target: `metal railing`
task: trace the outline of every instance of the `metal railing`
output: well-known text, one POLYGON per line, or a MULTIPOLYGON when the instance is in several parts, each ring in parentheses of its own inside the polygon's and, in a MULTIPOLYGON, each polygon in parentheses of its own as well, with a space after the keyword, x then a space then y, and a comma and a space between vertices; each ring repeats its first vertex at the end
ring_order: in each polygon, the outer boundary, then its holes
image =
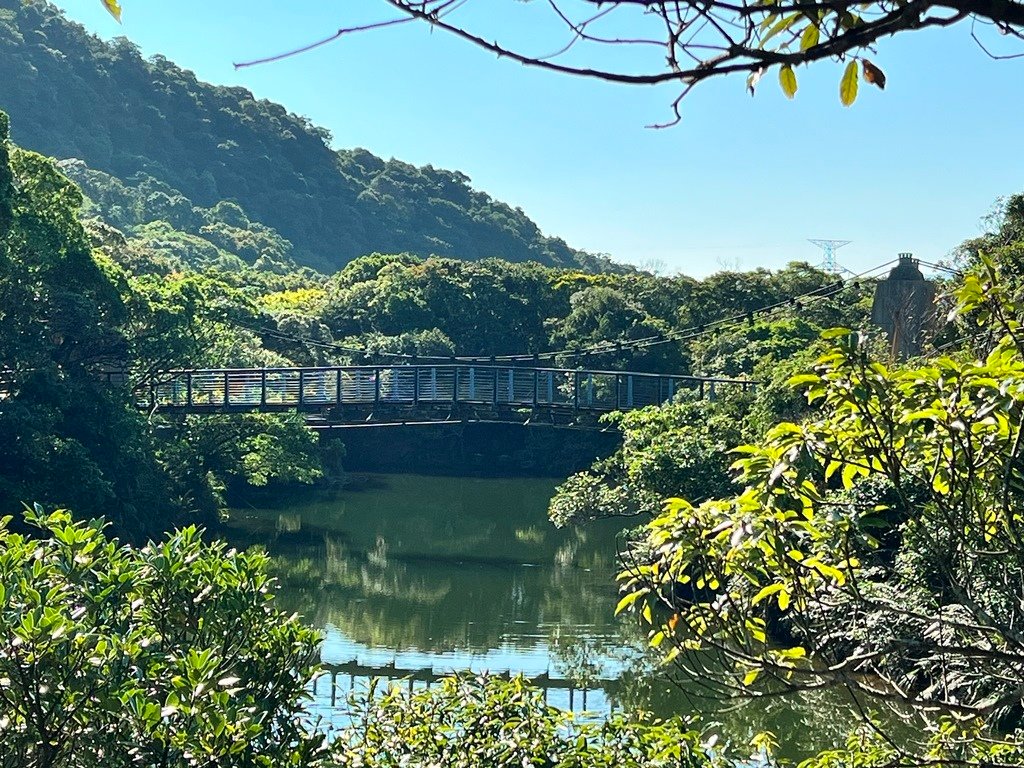
POLYGON ((753 380, 591 370, 464 364, 435 365, 354 366, 310 368, 208 369, 172 371, 151 380, 139 406, 168 411, 301 410, 316 410, 349 405, 386 406, 407 406, 457 404, 511 408, 553 408, 577 411, 603 411, 626 410, 667 402, 682 390, 696 391, 700 397, 714 397, 717 386, 755 387, 753 380))

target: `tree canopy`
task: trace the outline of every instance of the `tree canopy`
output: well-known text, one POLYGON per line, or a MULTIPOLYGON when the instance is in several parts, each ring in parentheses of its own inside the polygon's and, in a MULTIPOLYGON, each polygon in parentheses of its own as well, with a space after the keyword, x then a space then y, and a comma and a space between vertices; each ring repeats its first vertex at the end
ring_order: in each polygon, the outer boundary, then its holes
POLYGON ((73 159, 65 171, 84 187, 93 209, 127 234, 166 249, 173 243, 187 245, 193 259, 211 262, 261 262, 269 268, 290 269, 293 263, 333 272, 352 259, 373 252, 404 252, 474 259, 491 258, 590 268, 616 268, 606 258, 574 249, 561 240, 544 234, 524 212, 474 188, 465 173, 377 157, 363 148, 335 149, 329 132, 267 100, 258 100, 246 88, 213 86, 161 56, 144 59, 138 48, 124 37, 107 43, 89 34, 44 0, 1 0, 0 5, 0 77, 6 83, 0 105, 13 118, 13 138, 24 147, 64 160, 73 159))
POLYGON ((713 695, 776 696, 785 691, 842 688, 851 692, 873 734, 850 754, 821 755, 821 765, 917 765, 924 761, 1006 765, 1021 760, 1020 601, 1021 434, 1020 382, 1024 356, 1018 331, 1022 311, 992 262, 986 261, 957 291, 958 329, 967 339, 951 354, 895 366, 882 360, 860 333, 839 327, 824 334, 833 346, 806 371, 790 379, 814 408, 799 421, 777 423, 760 440, 733 451, 738 492, 695 502, 671 497, 639 537, 623 572, 626 588, 619 610, 634 610, 649 630, 650 642, 713 695), (875 718, 889 707, 907 719, 914 735, 892 733, 875 718))

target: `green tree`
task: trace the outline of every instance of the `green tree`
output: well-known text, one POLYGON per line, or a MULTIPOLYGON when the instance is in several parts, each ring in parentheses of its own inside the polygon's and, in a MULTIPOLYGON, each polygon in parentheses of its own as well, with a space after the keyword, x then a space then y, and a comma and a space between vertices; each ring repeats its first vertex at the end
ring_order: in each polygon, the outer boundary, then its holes
POLYGON ((1020 576, 1024 571, 1024 550, 1020 542, 1024 347, 1018 333, 1020 312, 989 262, 981 273, 968 276, 958 294, 957 309, 963 322, 994 341, 976 356, 966 352, 893 369, 874 358, 857 333, 840 328, 826 334, 835 344, 809 371, 792 379, 819 409, 803 423, 781 422, 757 443, 736 450, 741 492, 695 505, 675 497, 647 527, 624 574, 626 591, 619 608, 635 612, 649 629, 651 643, 724 696, 735 690, 756 697, 800 690, 847 689, 856 696, 865 718, 890 704, 910 720, 912 732, 896 734, 873 722, 876 737, 851 741, 859 748, 820 756, 820 765, 919 765, 923 761, 1005 766, 1021 759, 1023 646, 1017 628, 1021 621, 1020 576))
POLYGON ((212 276, 154 268, 136 277, 113 261, 115 254, 130 264, 160 264, 133 250, 117 232, 97 225, 88 234, 78 219, 83 195, 48 159, 6 142, 6 115, 0 122, 0 351, 0 510, 16 514, 29 499, 51 506, 69 506, 86 517, 106 513, 121 533, 137 536, 157 533, 192 519, 214 524, 223 502, 222 490, 235 479, 262 486, 268 482, 310 482, 321 475, 316 440, 297 418, 265 414, 230 420, 210 419, 201 426, 159 416, 148 419, 139 409, 139 393, 169 368, 281 364, 289 361, 262 344, 260 325, 273 326, 244 292, 212 276))
POLYGON ((163 501, 167 496, 166 483, 155 461, 152 444, 141 415, 127 408, 120 392, 106 384, 104 371, 124 365, 131 345, 123 330, 130 312, 118 290, 116 268, 95 258, 77 215, 82 195, 46 158, 11 146, 6 140, 7 117, 0 114, 0 356, 3 380, 0 410, 0 508, 15 513, 23 502, 34 499, 51 504, 76 504, 83 514, 97 514, 104 509, 123 527, 137 531, 175 514, 163 501))
POLYGON ((699 501, 727 493, 731 484, 728 450, 741 440, 740 422, 736 414, 716 403, 685 401, 662 406, 646 408, 610 417, 608 421, 622 431, 622 445, 612 456, 597 462, 590 471, 578 473, 559 486, 549 508, 550 518, 559 526, 616 515, 655 517, 660 512, 664 498, 679 492, 699 501))
POLYGON ((135 550, 106 537, 101 521, 72 522, 66 511, 28 516, 41 538, 21 536, 0 525, 0 727, 0 766, 15 768, 100 768, 141 765, 192 768, 199 766, 313 766, 323 764, 324 736, 310 732, 304 718, 305 690, 315 671, 318 634, 275 609, 264 554, 229 551, 224 543, 204 544, 199 531, 190 527, 135 550))

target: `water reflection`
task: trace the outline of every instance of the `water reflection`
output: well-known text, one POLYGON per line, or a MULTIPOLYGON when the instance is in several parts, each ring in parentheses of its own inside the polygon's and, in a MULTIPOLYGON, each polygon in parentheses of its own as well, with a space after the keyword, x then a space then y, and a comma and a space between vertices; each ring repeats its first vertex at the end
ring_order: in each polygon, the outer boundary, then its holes
MULTIPOLYGON (((614 619, 617 535, 622 525, 607 521, 581 529, 557 530, 545 518, 555 482, 535 479, 463 479, 393 475, 362 477, 363 487, 281 509, 235 510, 228 535, 239 545, 260 544, 270 552, 281 587, 282 608, 297 612, 324 632, 323 659, 331 664, 441 671, 466 670, 549 675, 592 690, 587 705, 596 710, 638 708, 662 714, 700 712, 705 723, 732 742, 744 744, 759 731, 770 730, 779 735, 785 756, 797 757, 840 742, 854 720, 841 692, 824 692, 798 699, 765 699, 746 705, 707 699, 699 684, 673 685, 644 653, 637 629, 614 619)), ((317 712, 335 721, 327 684, 318 693, 317 712)), ((571 701, 568 689, 551 690, 551 704, 568 707, 571 701)), ((348 692, 343 674, 338 700, 348 692)))
POLYGON ((482 658, 505 669, 539 672, 559 662, 552 637, 562 644, 583 639, 602 656, 620 647, 622 638, 613 616, 616 523, 560 532, 547 523, 545 511, 555 483, 532 479, 495 480, 400 476, 372 477, 368 490, 344 492, 283 511, 252 509, 233 513, 230 536, 241 544, 256 543, 265 546, 274 557, 284 607, 327 631, 324 658, 413 653, 482 658))

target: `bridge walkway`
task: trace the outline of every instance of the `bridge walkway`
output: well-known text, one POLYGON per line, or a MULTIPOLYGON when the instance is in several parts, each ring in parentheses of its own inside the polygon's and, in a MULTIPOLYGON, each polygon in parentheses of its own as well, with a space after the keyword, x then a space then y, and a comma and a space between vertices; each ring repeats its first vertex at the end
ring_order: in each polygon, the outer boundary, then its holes
POLYGON ((700 397, 715 397, 717 387, 734 386, 746 390, 757 385, 753 380, 597 370, 466 364, 237 369, 205 369, 173 371, 155 377, 140 395, 139 406, 154 411, 187 413, 290 410, 331 413, 344 420, 346 411, 404 408, 438 412, 458 406, 475 406, 497 411, 527 409, 572 413, 629 410, 670 401, 679 391, 692 390, 700 397))

